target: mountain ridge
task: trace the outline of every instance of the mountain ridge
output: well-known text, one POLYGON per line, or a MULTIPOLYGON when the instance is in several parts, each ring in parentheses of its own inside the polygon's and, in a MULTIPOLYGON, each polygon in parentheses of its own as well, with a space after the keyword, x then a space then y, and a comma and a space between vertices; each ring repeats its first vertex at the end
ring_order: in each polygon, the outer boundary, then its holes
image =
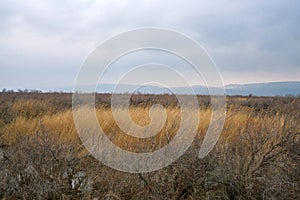
MULTIPOLYGON (((254 83, 232 84, 228 84, 224 86, 226 96, 227 95, 241 95, 248 96, 246 95, 265 96, 280 96, 293 95, 295 96, 300 95, 300 81, 281 81, 279 82, 268 82, 254 83)), ((178 94, 188 94, 209 95, 209 90, 213 94, 223 94, 224 92, 223 88, 219 87, 211 87, 207 88, 206 86, 198 85, 193 85, 191 91, 191 88, 186 86, 178 87, 165 88, 157 86, 151 85, 140 86, 138 85, 131 85, 118 85, 119 90, 117 90, 117 93, 130 93, 131 91, 135 91, 135 93, 150 94, 171 94, 172 92, 178 94)), ((98 84, 97 87, 97 93, 112 93, 116 85, 114 84, 98 84)), ((67 87, 62 87, 42 88, 38 88, 45 92, 49 91, 60 92, 73 92, 73 86, 69 86, 67 87)))

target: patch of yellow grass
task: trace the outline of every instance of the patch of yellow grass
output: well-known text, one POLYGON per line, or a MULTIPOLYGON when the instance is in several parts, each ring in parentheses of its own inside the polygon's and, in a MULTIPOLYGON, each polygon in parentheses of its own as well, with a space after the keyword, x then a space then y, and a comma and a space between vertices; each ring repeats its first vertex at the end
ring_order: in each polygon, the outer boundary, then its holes
MULTIPOLYGON (((47 131, 51 134, 53 134, 58 142, 67 142, 71 144, 79 143, 77 132, 74 125, 73 114, 71 109, 54 114, 47 113, 33 117, 27 117, 23 115, 22 111, 25 106, 28 109, 33 107, 35 103, 25 101, 22 107, 19 101, 13 106, 13 110, 17 113, 18 109, 21 113, 14 121, 2 127, 2 133, 1 140, 8 144, 12 144, 18 138, 25 135, 33 135, 37 133, 47 131)), ((147 151, 153 151, 162 147, 168 144, 176 134, 180 125, 181 111, 178 107, 168 107, 165 109, 167 117, 166 122, 160 130, 151 137, 145 138, 139 138, 129 135, 122 131, 118 125, 117 125, 110 109, 102 107, 96 109, 97 118, 102 129, 109 138, 117 145, 125 150, 142 152, 147 151)), ((277 115, 265 115, 255 114, 251 109, 242 107, 238 109, 234 108, 228 108, 226 121, 220 138, 226 138, 227 141, 233 141, 237 137, 238 133, 244 133, 250 130, 253 132, 260 132, 260 134, 269 134, 273 132, 277 132, 282 130, 284 125, 284 117, 277 115)), ((147 126, 151 121, 149 114, 150 107, 130 107, 129 113, 134 123, 140 126, 147 126)), ((202 140, 206 132, 211 119, 211 109, 200 109, 200 122, 199 124, 197 138, 202 140)), ((48 106, 42 102, 40 106, 48 106)), ((192 115, 190 120, 194 120, 192 115)), ((123 123, 127 123, 125 119, 123 123)))

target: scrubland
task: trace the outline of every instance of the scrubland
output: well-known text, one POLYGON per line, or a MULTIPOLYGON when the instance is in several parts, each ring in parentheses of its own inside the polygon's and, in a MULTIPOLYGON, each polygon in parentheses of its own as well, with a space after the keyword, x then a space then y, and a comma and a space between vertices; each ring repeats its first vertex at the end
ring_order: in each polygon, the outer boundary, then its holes
MULTIPOLYGON (((72 108, 72 95, 65 93, 7 93, 0 93, 0 199, 7 199, 299 199, 300 193, 300 97, 246 97, 236 96, 227 98, 227 112, 225 124, 218 142, 213 150, 203 159, 198 158, 199 149, 209 124, 211 115, 210 100, 208 96, 197 96, 200 108, 200 121, 197 134, 192 145, 187 152, 171 165, 158 171, 140 174, 134 174, 117 171, 106 166, 94 158, 86 149, 82 143, 76 131, 73 119, 72 108)), ((163 128, 153 137, 141 139, 125 134, 116 124, 110 109, 110 94, 96 94, 96 111, 99 123, 110 140, 123 149, 134 152, 143 152, 154 151, 168 144, 175 135, 180 125, 180 108, 174 95, 133 95, 130 101, 130 114, 135 123, 141 125, 147 125, 150 121, 148 114, 152 104, 161 104, 166 108, 167 120, 163 128)))

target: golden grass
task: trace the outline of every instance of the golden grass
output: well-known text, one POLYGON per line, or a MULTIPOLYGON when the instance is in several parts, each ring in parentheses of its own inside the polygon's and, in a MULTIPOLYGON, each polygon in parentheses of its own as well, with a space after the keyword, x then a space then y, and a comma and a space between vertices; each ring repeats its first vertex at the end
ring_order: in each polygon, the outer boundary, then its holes
MULTIPOLYGON (((78 142, 78 136, 74 124, 72 111, 71 109, 53 114, 49 111, 41 115, 35 115, 35 105, 44 106, 48 104, 44 102, 39 103, 35 102, 24 101, 23 107, 20 102, 16 102, 12 107, 15 112, 20 112, 20 116, 18 116, 10 123, 2 127, 2 133, 1 140, 9 144, 13 144, 18 137, 26 135, 32 135, 46 130, 55 135, 58 141, 66 141, 72 144, 78 142), (28 112, 32 109, 34 117, 28 117, 24 112, 28 112)), ((102 107, 96 109, 96 111, 100 126, 109 138, 117 145, 127 150, 134 151, 145 148, 154 150, 167 144, 175 135, 180 124, 181 113, 178 107, 166 107, 167 120, 163 127, 155 136, 147 138, 137 138, 123 132, 117 125, 110 109, 102 107)), ((267 134, 276 131, 282 131, 284 124, 284 116, 278 115, 267 115, 253 114, 252 110, 248 108, 229 108, 227 112, 227 116, 221 136, 227 140, 235 140, 238 133, 243 132, 248 128, 248 124, 251 124, 251 130, 255 131, 262 130, 261 134, 267 134)), ((134 123, 141 126, 145 126, 150 123, 149 110, 150 106, 145 107, 131 107, 129 111, 131 117, 134 123)), ((203 139, 211 119, 211 109, 200 109, 200 120, 197 137, 199 139, 203 139)))
MULTIPOLYGON (((37 98, 10 100, 0 102, 0 146, 4 146, 3 151, 7 159, 0 162, 0 177, 7 181, 0 181, 0 198, 2 193, 6 197, 11 197, 27 199, 36 198, 42 194, 44 198, 56 196, 56 198, 65 196, 69 199, 77 199, 83 197, 91 199, 105 196, 106 192, 112 190, 120 195, 124 199, 183 199, 182 194, 192 199, 294 199, 299 196, 300 177, 299 170, 300 162, 299 155, 299 134, 300 130, 299 113, 300 104, 299 100, 275 99, 280 105, 264 104, 265 99, 231 98, 227 110, 226 120, 219 140, 213 151, 203 159, 198 159, 197 154, 211 120, 211 110, 209 106, 202 106, 200 110, 200 122, 193 146, 177 161, 170 166, 156 172, 139 175, 124 173, 103 167, 100 162, 92 158, 82 144, 76 130, 72 111, 67 102, 55 107, 53 101, 58 96, 53 96, 50 101, 37 98), (86 191, 71 188, 70 184, 75 175, 82 170, 88 174, 85 180, 93 180, 92 189, 86 191), (36 177, 31 175, 30 168, 41 176, 36 177), (17 181, 22 174, 26 175, 23 182, 17 181), (66 179, 65 172, 71 173, 66 179)), ((99 124, 111 141, 123 149, 134 152, 145 152, 154 151, 168 144, 176 134, 180 125, 181 112, 179 108, 174 102, 165 108, 167 118, 161 129, 154 136, 147 138, 139 138, 128 135, 118 127, 110 109, 103 102, 97 105, 96 113, 99 124)), ((135 124, 146 127, 151 121, 149 114, 151 103, 130 105, 130 116, 135 124)), ((170 96, 164 96, 157 98, 160 103, 165 99, 173 101, 170 96)), ((159 113, 154 110, 153 117, 160 118, 159 113)), ((123 117, 121 121, 125 127, 128 123, 123 117)), ((149 97, 141 95, 134 98, 140 99, 149 97)), ((189 120, 193 120, 196 116, 190 116, 189 120)), ((89 120, 88 116, 84 117, 89 120)))

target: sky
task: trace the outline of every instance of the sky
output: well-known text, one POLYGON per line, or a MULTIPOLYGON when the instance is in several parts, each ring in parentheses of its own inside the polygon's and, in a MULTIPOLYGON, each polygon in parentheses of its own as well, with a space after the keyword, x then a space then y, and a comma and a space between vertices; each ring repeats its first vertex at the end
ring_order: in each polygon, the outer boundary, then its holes
MULTIPOLYGON (((73 0, 61 1, 57 0, 47 1, 30 0, 26 1, 16 0, 0 0, 0 88, 15 89, 23 89, 28 88, 35 89, 65 87, 73 84, 80 66, 92 51, 103 42, 117 34, 134 29, 146 27, 155 27, 171 29, 182 33, 192 38, 204 47, 218 67, 224 84, 282 81, 300 81, 300 1, 294 0, 243 1, 231 0, 202 1, 196 0, 188 1, 170 0, 163 1, 153 0, 145 1, 141 0, 133 1, 93 1, 73 0)), ((119 67, 111 68, 111 73, 103 82, 108 83, 113 82, 119 67)), ((138 54, 127 60, 142 59, 149 60, 151 56, 148 51, 143 54, 138 54)), ((191 84, 201 84, 201 81, 191 78, 191 84)), ((180 67, 181 72, 188 72, 188 67, 180 67)), ((151 75, 155 76, 155 71, 151 75)))

